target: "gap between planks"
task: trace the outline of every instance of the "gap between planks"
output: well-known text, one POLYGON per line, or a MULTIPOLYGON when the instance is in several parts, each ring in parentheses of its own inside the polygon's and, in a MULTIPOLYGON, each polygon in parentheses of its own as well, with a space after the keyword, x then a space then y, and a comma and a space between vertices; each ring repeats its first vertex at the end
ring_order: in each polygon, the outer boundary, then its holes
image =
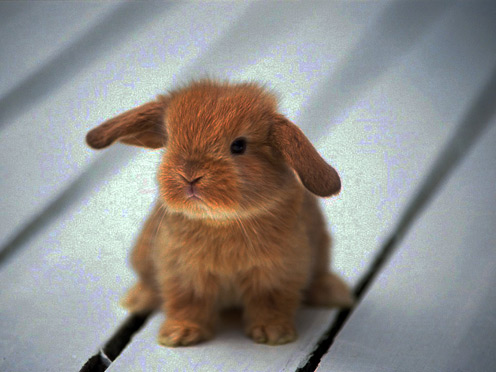
POLYGON ((147 313, 142 315, 134 314, 129 316, 115 333, 100 350, 87 361, 80 371, 81 372, 101 372, 106 370, 110 365, 120 354, 129 343, 135 333, 139 331, 150 317, 151 313, 147 313))
MULTIPOLYGON (((408 205, 393 233, 389 237, 375 258, 369 270, 360 280, 354 289, 357 305, 374 280, 388 261, 409 229, 438 191, 443 182, 447 180, 456 167, 470 150, 482 134, 489 126, 496 110, 496 65, 489 78, 469 108, 451 139, 443 149, 412 200, 408 205)), ((310 372, 316 370, 322 358, 331 348, 335 338, 353 311, 353 309, 340 311, 334 321, 326 331, 305 363, 296 372, 310 372)))

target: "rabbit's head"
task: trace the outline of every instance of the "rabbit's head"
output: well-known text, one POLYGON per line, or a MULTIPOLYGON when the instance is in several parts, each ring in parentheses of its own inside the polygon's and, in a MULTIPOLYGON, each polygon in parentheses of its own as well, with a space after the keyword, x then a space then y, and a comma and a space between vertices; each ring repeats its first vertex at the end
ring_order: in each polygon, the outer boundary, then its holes
POLYGON ((337 172, 322 159, 301 130, 278 112, 275 97, 255 83, 233 84, 204 80, 160 96, 156 100, 126 112, 102 124, 88 133, 87 142, 91 147, 99 149, 106 147, 118 140, 124 143, 151 148, 165 148, 158 174, 160 192, 163 202, 172 211, 183 213, 194 218, 229 219, 235 217, 247 217, 272 210, 270 206, 288 195, 286 191, 295 187, 295 171, 306 188, 316 195, 329 196, 339 192, 341 184, 337 172))

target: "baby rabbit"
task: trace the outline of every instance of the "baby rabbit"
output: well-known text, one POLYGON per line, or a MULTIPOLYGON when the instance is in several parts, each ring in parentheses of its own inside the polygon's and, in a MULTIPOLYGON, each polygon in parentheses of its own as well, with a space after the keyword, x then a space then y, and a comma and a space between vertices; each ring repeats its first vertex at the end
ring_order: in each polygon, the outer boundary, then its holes
POLYGON ((105 122, 87 133, 86 142, 94 149, 104 148, 116 141, 149 148, 165 148, 158 172, 159 198, 151 215, 146 222, 132 254, 132 264, 139 277, 138 283, 128 292, 122 303, 132 312, 143 313, 161 308, 167 315, 159 333, 158 343, 168 346, 186 346, 211 338, 219 309, 242 305, 246 332, 255 342, 276 345, 295 341, 294 314, 302 301, 311 305, 349 307, 354 303, 347 285, 337 276, 329 271, 329 236, 315 196, 337 195, 341 186, 337 172, 323 160, 299 128, 278 112, 275 97, 256 83, 233 83, 202 80, 170 92, 105 122))

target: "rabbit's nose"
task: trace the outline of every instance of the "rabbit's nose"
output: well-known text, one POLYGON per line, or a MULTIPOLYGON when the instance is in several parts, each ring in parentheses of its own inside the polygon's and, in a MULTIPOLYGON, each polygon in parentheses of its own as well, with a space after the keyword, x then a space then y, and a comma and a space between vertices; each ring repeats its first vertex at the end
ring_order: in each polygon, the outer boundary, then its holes
POLYGON ((181 177, 187 184, 188 182, 188 188, 187 186, 186 193, 188 197, 190 197, 199 198, 197 186, 195 186, 200 179, 204 177, 203 176, 197 177, 191 180, 181 175, 181 177))
POLYGON ((201 177, 197 177, 190 181, 187 181, 192 185, 196 184, 199 180, 203 178, 203 176, 199 176, 201 177))
POLYGON ((203 176, 198 177, 191 179, 192 178, 187 178, 181 175, 180 176, 183 180, 191 185, 192 185, 196 184, 199 180, 203 178, 203 176))

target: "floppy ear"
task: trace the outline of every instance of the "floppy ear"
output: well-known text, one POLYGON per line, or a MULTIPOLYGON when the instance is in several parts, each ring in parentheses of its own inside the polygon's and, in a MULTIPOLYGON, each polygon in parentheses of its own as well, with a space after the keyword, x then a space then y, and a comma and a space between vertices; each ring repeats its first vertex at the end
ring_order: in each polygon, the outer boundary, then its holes
POLYGON ((338 193, 341 188, 341 182, 338 173, 321 157, 313 146, 300 129, 282 115, 277 114, 272 124, 270 135, 273 146, 279 151, 290 166, 296 171, 305 187, 313 193, 319 196, 330 196, 338 193))
POLYGON ((86 137, 86 141, 89 146, 95 149, 101 149, 107 147, 118 140, 123 143, 127 144, 155 149, 156 148, 164 147, 166 142, 166 132, 164 120, 164 116, 166 105, 164 97, 160 97, 157 101, 153 101, 142 105, 127 111, 103 123, 89 132, 86 137))

